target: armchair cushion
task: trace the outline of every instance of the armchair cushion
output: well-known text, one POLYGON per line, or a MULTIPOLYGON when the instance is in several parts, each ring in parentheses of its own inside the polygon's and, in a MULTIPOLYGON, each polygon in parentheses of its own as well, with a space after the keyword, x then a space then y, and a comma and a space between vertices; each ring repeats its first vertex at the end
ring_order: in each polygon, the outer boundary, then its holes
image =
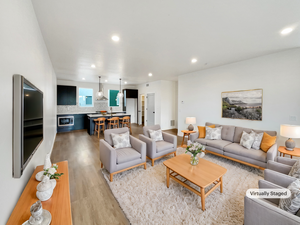
POLYGON ((132 148, 123 148, 116 150, 116 155, 117 155, 116 159, 116 163, 119 164, 130 161, 141 158, 141 154, 139 152, 132 148))
POLYGON ((174 144, 172 143, 171 143, 164 141, 159 141, 157 142, 156 143, 156 152, 158 153, 164 151, 168 149, 174 148, 174 144))
POLYGON ((127 132, 119 134, 111 133, 113 143, 113 147, 116 149, 125 148, 131 148, 131 146, 129 136, 129 131, 127 131, 127 132))

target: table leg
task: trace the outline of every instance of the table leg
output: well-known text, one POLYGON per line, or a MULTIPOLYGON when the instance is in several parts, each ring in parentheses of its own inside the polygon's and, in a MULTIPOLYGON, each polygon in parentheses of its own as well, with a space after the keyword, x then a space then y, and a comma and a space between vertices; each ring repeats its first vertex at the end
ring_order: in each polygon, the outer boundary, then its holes
POLYGON ((291 154, 291 158, 292 160, 292 156, 291 154))
POLYGON ((285 157, 285 153, 283 153, 283 157, 285 157))
POLYGON ((183 137, 181 146, 182 148, 184 144, 185 134, 184 132, 183 137))
POLYGON ((223 193, 223 177, 221 177, 220 180, 220 192, 223 193))
POLYGON ((167 188, 169 188, 170 174, 170 170, 167 166, 166 168, 166 178, 167 184, 167 188))
POLYGON ((203 188, 201 188, 201 198, 202 210, 205 211, 205 189, 203 188))
POLYGON ((188 135, 188 140, 190 140, 190 132, 188 135))

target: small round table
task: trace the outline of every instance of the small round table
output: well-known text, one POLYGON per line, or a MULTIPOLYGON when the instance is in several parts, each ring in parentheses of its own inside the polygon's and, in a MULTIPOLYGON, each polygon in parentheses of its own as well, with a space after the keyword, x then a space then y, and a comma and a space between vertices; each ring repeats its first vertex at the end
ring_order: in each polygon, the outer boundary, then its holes
POLYGON ((184 142, 185 136, 188 136, 188 140, 190 140, 190 135, 191 133, 195 133, 196 131, 183 130, 180 132, 183 132, 183 138, 182 142, 181 147, 185 147, 188 145, 184 145, 184 142))
POLYGON ((279 153, 280 151, 280 157, 282 153, 283 154, 283 158, 286 154, 291 156, 292 159, 292 156, 300 157, 300 148, 293 148, 295 149, 291 151, 287 150, 286 149, 284 146, 280 146, 278 149, 279 153))

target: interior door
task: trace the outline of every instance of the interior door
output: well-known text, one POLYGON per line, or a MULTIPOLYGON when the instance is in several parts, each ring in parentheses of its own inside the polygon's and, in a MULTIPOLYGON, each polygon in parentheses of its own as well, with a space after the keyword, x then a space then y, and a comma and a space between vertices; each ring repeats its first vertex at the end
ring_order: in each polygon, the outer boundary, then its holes
POLYGON ((153 93, 149 94, 147 94, 147 126, 150 126, 155 124, 155 94, 153 93))
POLYGON ((139 100, 140 101, 138 105, 138 124, 141 125, 142 123, 142 101, 143 103, 142 98, 143 95, 141 94, 140 93, 138 101, 139 100))

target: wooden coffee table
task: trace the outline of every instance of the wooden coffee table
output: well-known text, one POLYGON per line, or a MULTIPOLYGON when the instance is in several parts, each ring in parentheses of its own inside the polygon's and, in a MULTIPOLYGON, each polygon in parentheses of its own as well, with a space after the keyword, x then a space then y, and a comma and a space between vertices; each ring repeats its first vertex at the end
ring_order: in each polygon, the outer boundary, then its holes
POLYGON ((201 158, 199 160, 199 165, 194 166, 190 164, 190 155, 186 154, 182 154, 165 161, 164 164, 166 167, 166 173, 167 177, 166 181, 168 189, 169 188, 170 178, 174 179, 177 182, 195 193, 201 197, 202 209, 204 212, 205 208, 205 198, 214 190, 220 185, 220 192, 223 193, 223 181, 222 177, 228 170, 216 164, 201 158), (200 187, 200 192, 185 183, 187 181, 189 181, 196 185, 200 187), (205 194, 205 188, 212 184, 215 185, 205 194), (185 178, 185 182, 180 180, 175 176, 180 176, 185 178))

